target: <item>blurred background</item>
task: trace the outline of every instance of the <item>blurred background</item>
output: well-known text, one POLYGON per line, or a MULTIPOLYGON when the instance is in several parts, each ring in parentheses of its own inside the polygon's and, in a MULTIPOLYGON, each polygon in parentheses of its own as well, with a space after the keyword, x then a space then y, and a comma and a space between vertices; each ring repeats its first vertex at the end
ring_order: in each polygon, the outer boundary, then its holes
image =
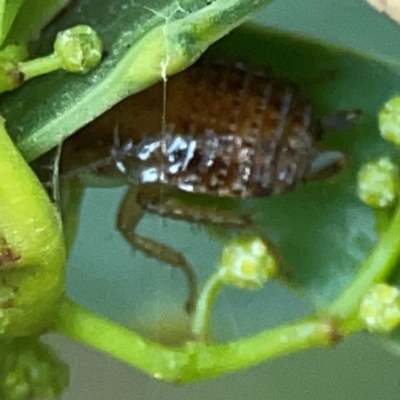
MULTIPOLYGON (((47 335, 45 340, 56 348, 59 354, 71 367, 71 383, 62 396, 62 400, 121 399, 229 399, 269 399, 286 400, 294 398, 311 400, 369 399, 394 400, 400 397, 400 359, 383 350, 377 341, 360 333, 331 349, 314 349, 270 361, 262 365, 206 382, 177 387, 157 381, 116 360, 58 335, 47 335)), ((114 229, 118 205, 125 188, 112 189, 88 189, 82 205, 80 229, 69 264, 68 275, 68 294, 87 307, 137 330, 155 336, 170 326, 160 321, 160 309, 175 324, 182 324, 180 308, 186 292, 180 273, 131 251, 114 229)), ((336 43, 388 59, 400 59, 400 26, 374 11, 362 0, 278 0, 254 17, 253 22, 299 32, 336 43)), ((247 335, 306 314, 312 310, 312 305, 274 282, 261 291, 249 293, 226 289, 218 299, 213 325, 213 334, 220 340, 247 335)), ((160 239, 185 252, 200 272, 200 279, 204 279, 216 263, 221 246, 198 228, 182 223, 163 221, 157 216, 147 216, 140 225, 140 232, 160 239)))

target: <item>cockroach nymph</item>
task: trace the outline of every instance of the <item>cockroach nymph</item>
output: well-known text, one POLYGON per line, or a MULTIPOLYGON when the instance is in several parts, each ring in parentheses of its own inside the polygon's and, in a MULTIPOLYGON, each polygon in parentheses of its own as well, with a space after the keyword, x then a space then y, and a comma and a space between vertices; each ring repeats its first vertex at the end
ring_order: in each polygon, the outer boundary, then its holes
POLYGON ((233 66, 202 62, 168 79, 165 105, 163 82, 123 101, 108 112, 82 129, 81 133, 67 140, 63 147, 61 169, 63 178, 95 176, 99 178, 111 179, 111 184, 128 184, 129 188, 119 210, 117 225, 122 234, 134 247, 183 269, 189 279, 191 293, 189 309, 193 309, 196 292, 195 276, 182 253, 134 232, 144 210, 175 218, 198 222, 245 226, 249 224, 249 217, 200 205, 190 206, 173 197, 179 191, 222 197, 245 198, 269 196, 293 190, 305 180, 315 178, 323 170, 341 162, 343 156, 337 152, 330 152, 331 156, 321 162, 325 153, 317 147, 320 134, 319 124, 313 116, 313 108, 295 86, 264 73, 251 73, 238 63, 233 66))

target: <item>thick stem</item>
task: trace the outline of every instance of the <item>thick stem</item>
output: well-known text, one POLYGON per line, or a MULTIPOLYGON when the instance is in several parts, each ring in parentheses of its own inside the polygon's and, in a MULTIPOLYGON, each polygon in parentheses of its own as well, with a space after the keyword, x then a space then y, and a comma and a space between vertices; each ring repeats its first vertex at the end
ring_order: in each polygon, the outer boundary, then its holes
POLYGON ((0 335, 17 336, 27 335, 38 332, 42 332, 50 325, 53 313, 57 307, 57 302, 64 289, 65 249, 60 217, 41 184, 15 146, 4 127, 4 120, 0 119, 0 289, 5 290, 8 297, 5 302, 0 302, 0 335))
POLYGON ((292 353, 315 346, 329 346, 335 343, 337 339, 337 332, 330 324, 315 317, 297 321, 291 324, 281 326, 261 332, 257 335, 227 344, 213 345, 206 345, 198 343, 188 344, 184 349, 191 354, 189 367, 183 369, 180 381, 185 382, 208 379, 229 372, 249 367, 279 356, 292 353))
POLYGON ((97 315, 68 299, 65 299, 55 323, 55 330, 69 337, 90 345, 134 366, 156 378, 177 383, 202 380, 217 376, 221 374, 250 366, 277 356, 294 352, 314 346, 324 346, 334 344, 335 331, 329 323, 313 318, 299 321, 293 324, 281 326, 274 329, 265 331, 255 336, 227 344, 217 345, 207 345, 201 342, 191 342, 180 348, 169 348, 147 340, 126 328, 97 315))
POLYGON ((152 342, 148 341, 136 333, 126 328, 104 318, 84 308, 71 300, 66 298, 61 307, 57 318, 55 322, 55 330, 69 337, 89 345, 95 348, 103 351, 138 368, 152 376, 161 379, 172 381, 176 379, 176 370, 188 362, 186 355, 180 351, 174 350, 152 342))

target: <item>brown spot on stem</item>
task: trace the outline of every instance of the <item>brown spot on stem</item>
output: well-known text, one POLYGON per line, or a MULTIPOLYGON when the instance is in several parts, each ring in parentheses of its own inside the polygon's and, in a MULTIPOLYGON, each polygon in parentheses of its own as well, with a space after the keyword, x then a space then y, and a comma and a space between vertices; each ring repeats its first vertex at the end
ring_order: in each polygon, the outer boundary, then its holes
POLYGON ((5 242, 5 246, 1 248, 0 253, 0 270, 5 269, 11 268, 15 262, 19 260, 22 256, 18 254, 13 251, 11 247, 9 247, 5 242))
POLYGON ((337 321, 333 318, 329 321, 330 329, 329 346, 334 346, 340 343, 344 336, 343 332, 341 330, 337 321))

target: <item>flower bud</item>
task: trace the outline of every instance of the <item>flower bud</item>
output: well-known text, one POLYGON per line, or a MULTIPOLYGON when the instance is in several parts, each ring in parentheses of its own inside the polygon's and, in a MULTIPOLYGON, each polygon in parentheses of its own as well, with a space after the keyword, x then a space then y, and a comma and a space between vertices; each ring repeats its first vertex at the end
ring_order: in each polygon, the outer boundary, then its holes
POLYGON ((400 292, 396 287, 385 284, 376 284, 371 289, 364 297, 359 308, 359 317, 366 325, 369 331, 383 333, 388 333, 398 326, 400 322, 400 292))
POLYGON ((247 236, 236 239, 224 248, 219 266, 221 274, 221 282, 228 283, 240 288, 249 289, 257 289, 262 287, 277 271, 277 263, 273 255, 265 243, 258 237, 247 236))
POLYGON ((358 185, 357 189, 359 198, 367 204, 375 208, 381 208, 393 205, 397 199, 399 188, 399 176, 397 166, 391 161, 389 157, 382 157, 380 159, 368 162, 362 166, 358 174, 358 185))
POLYGON ((55 55, 62 59, 63 68, 71 72, 84 72, 91 68, 95 67, 100 61, 102 56, 103 46, 102 42, 98 35, 91 27, 84 25, 79 25, 69 29, 58 33, 54 46, 55 55))

